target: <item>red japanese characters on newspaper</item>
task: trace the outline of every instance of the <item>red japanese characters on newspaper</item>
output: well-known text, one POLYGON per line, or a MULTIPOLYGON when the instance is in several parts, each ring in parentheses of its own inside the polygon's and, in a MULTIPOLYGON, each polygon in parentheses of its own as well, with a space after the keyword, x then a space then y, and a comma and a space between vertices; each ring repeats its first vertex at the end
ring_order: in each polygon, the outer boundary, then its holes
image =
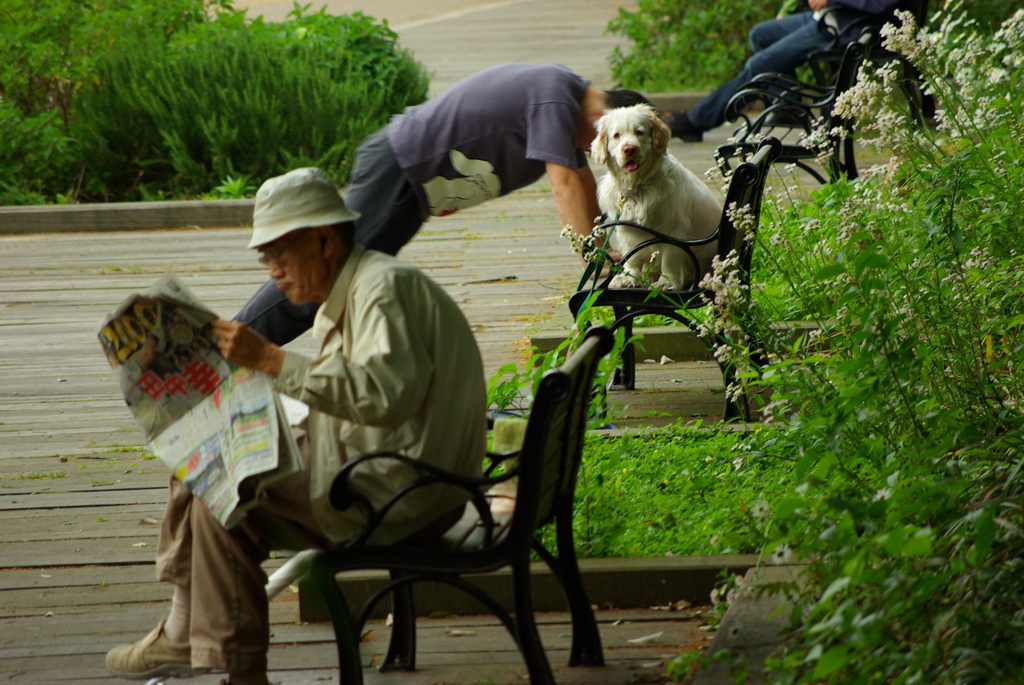
POLYGON ((299 470, 296 446, 271 380, 264 374, 234 366, 220 354, 209 323, 217 316, 200 303, 174 275, 165 275, 153 286, 129 297, 102 324, 98 336, 126 402, 138 422, 152 450, 197 497, 201 497, 220 522, 229 528, 240 520, 246 508, 255 504, 261 489, 299 470))

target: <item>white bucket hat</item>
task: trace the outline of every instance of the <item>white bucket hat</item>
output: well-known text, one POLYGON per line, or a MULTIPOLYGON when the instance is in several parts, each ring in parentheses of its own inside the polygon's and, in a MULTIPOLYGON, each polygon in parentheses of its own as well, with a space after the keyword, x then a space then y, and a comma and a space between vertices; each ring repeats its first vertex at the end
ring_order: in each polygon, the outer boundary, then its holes
POLYGON ((253 234, 248 247, 257 248, 299 229, 350 222, 358 218, 361 214, 347 208, 334 183, 323 170, 312 166, 293 170, 283 175, 271 178, 264 182, 257 192, 253 217, 253 234))

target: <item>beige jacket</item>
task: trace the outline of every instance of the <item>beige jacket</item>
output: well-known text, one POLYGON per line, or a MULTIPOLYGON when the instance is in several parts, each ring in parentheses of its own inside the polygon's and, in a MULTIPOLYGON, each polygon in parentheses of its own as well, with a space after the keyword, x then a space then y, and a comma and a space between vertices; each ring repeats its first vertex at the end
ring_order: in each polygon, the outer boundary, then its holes
MULTIPOLYGON (((337 543, 352 538, 362 530, 364 517, 353 508, 341 513, 332 509, 327 498, 335 473, 344 462, 368 451, 393 451, 468 476, 479 476, 485 449, 486 392, 480 354, 466 319, 441 287, 413 267, 381 253, 355 246, 343 267, 326 302, 319 308, 313 330, 315 338, 323 341, 320 356, 314 359, 289 351, 276 383, 277 389, 308 404, 311 412, 303 427, 310 438, 310 493, 314 512, 325 533, 337 543)), ((437 488, 423 492, 392 513, 372 541, 384 544, 399 541, 459 506, 467 499, 456 490, 437 488)), ((412 477, 412 468, 385 459, 372 470, 363 468, 354 478, 358 490, 378 505, 412 477)))

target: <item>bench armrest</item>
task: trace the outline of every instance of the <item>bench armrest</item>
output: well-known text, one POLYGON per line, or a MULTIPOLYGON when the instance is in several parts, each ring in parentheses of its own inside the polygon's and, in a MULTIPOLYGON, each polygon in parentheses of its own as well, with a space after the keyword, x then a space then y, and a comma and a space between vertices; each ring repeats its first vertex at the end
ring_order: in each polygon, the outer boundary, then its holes
POLYGON ((695 239, 682 239, 673 237, 641 224, 624 220, 617 220, 601 223, 597 230, 604 230, 607 236, 617 226, 627 226, 648 233, 651 237, 641 242, 625 253, 621 257, 617 262, 612 262, 608 273, 598 283, 594 289, 599 290, 609 289, 611 280, 618 274, 622 272, 623 267, 633 255, 648 247, 661 244, 675 247, 681 250, 686 254, 694 269, 695 277, 691 287, 695 290, 703 275, 700 268, 698 259, 693 249, 719 240, 721 230, 720 226, 711 234, 705 238, 695 239))
POLYGON ((457 488, 465 492, 481 520, 490 528, 494 525, 486 495, 488 490, 497 484, 510 480, 519 473, 516 465, 506 469, 501 475, 472 478, 453 473, 404 455, 387 452, 375 452, 362 455, 344 464, 335 476, 330 489, 329 499, 332 507, 340 512, 355 506, 361 507, 367 517, 367 523, 361 534, 345 545, 365 545, 392 509, 411 493, 431 485, 445 485, 457 488), (366 496, 351 488, 350 478, 359 466, 380 459, 393 460, 414 467, 421 475, 398 489, 377 509, 366 496))
POLYGON ((741 119, 745 122, 747 131, 753 132, 762 128, 761 122, 766 121, 774 113, 782 110, 803 124, 805 129, 809 129, 813 111, 830 106, 835 96, 834 89, 803 82, 785 74, 769 72, 760 75, 745 84, 728 102, 725 113, 727 120, 736 121, 741 119), (768 105, 753 118, 746 113, 747 106, 753 100, 761 100, 768 105))

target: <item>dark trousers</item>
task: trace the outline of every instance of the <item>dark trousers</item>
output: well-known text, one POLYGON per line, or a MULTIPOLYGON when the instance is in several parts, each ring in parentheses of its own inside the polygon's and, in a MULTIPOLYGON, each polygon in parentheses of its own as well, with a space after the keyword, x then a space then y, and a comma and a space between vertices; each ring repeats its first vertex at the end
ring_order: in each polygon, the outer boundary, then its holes
POLYGON ((749 81, 761 73, 772 72, 791 73, 800 65, 807 61, 811 53, 827 44, 829 36, 819 30, 811 12, 803 12, 796 14, 759 23, 752 28, 749 34, 750 43, 753 54, 738 74, 705 97, 689 112, 690 121, 701 131, 710 130, 725 123, 725 110, 730 99, 749 81))

